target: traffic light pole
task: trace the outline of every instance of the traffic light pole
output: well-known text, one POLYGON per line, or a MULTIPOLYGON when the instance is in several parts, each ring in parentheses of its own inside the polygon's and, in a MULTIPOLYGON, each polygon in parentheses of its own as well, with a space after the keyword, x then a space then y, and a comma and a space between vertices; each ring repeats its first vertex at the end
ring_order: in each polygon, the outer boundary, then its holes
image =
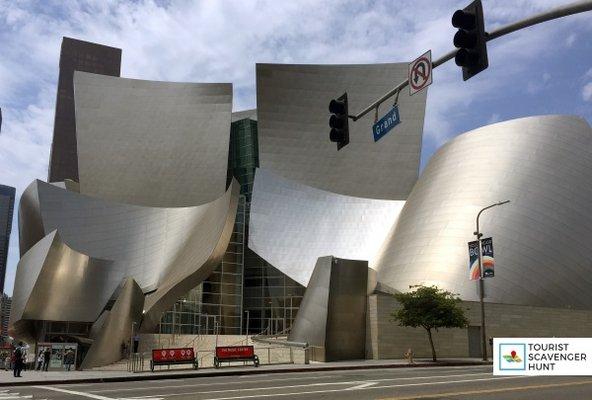
MULTIPOLYGON (((553 9, 549 11, 538 14, 525 19, 502 27, 487 34, 487 42, 522 29, 544 22, 583 12, 592 11, 592 0, 584 0, 553 9)), ((408 80, 405 80, 375 101, 356 115, 348 115, 352 120, 356 121, 378 107, 384 102, 405 88, 408 84, 408 80)), ((454 58, 458 50, 455 49, 432 62, 432 69, 437 67, 454 58)))

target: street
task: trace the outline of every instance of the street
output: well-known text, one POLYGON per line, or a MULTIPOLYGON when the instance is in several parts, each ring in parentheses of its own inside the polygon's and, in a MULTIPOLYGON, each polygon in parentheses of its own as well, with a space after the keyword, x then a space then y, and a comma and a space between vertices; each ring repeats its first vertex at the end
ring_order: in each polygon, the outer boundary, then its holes
POLYGON ((0 389, 0 400, 37 399, 52 399, 81 400, 86 398, 99 400, 170 399, 214 400, 279 398, 284 399, 390 399, 394 400, 413 399, 555 399, 592 399, 592 379, 588 377, 493 377, 490 365, 469 367, 446 367, 383 369, 270 374, 143 381, 112 383, 77 384, 48 386, 25 386, 0 389))

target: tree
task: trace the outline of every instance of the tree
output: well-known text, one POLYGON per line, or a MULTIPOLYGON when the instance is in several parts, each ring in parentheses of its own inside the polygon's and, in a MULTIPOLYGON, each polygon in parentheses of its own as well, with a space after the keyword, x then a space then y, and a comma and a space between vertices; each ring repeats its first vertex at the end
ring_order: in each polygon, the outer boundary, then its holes
POLYGON ((432 329, 437 330, 440 328, 465 328, 468 324, 468 320, 465 315, 464 311, 460 306, 461 300, 454 294, 448 291, 442 290, 435 286, 417 286, 415 290, 410 292, 394 294, 395 299, 401 304, 401 308, 391 314, 398 321, 400 326, 413 327, 423 327, 427 331, 432 353, 433 361, 437 361, 436 353, 432 336, 432 329))

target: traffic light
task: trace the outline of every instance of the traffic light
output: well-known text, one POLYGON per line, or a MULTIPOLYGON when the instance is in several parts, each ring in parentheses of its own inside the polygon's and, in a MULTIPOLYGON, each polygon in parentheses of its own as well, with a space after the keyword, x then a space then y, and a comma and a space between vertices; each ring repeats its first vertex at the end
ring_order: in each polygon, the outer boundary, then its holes
POLYGON ((462 67, 463 73, 463 80, 467 80, 488 67, 487 46, 486 48, 487 34, 484 29, 484 20, 481 0, 475 0, 468 6, 462 10, 457 10, 452 17, 452 25, 459 29, 454 38, 454 46, 460 49, 456 53, 455 60, 456 64, 462 67))
POLYGON ((336 99, 331 100, 329 104, 329 112, 332 114, 329 121, 329 125, 331 129, 330 134, 330 140, 337 143, 337 149, 339 150, 349 143, 348 107, 347 93, 344 93, 343 95, 336 99))

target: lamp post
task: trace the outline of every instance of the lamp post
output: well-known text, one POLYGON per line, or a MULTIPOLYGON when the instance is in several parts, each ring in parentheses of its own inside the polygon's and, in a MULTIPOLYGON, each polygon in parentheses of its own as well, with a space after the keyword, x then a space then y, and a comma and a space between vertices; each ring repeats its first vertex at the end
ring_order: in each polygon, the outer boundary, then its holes
POLYGON ((136 324, 136 322, 134 321, 132 321, 131 328, 130 341, 129 352, 129 356, 130 360, 131 360, 133 352, 133 348, 134 332, 134 328, 136 324))
POLYGON ((249 310, 245 310, 244 312, 246 313, 246 343, 248 346, 249 326, 249 318, 250 314, 249 310))
POLYGON ((473 234, 477 237, 478 245, 478 260, 480 272, 479 287, 479 292, 481 315, 482 356, 483 361, 488 361, 487 350, 487 343, 485 327, 485 319, 484 296, 484 286, 483 271, 482 260, 481 239, 482 233, 480 233, 479 224, 479 219, 481 215, 484 211, 494 207, 506 204, 510 202, 510 200, 507 200, 499 202, 490 205, 480 210, 476 218, 476 230, 473 234))

